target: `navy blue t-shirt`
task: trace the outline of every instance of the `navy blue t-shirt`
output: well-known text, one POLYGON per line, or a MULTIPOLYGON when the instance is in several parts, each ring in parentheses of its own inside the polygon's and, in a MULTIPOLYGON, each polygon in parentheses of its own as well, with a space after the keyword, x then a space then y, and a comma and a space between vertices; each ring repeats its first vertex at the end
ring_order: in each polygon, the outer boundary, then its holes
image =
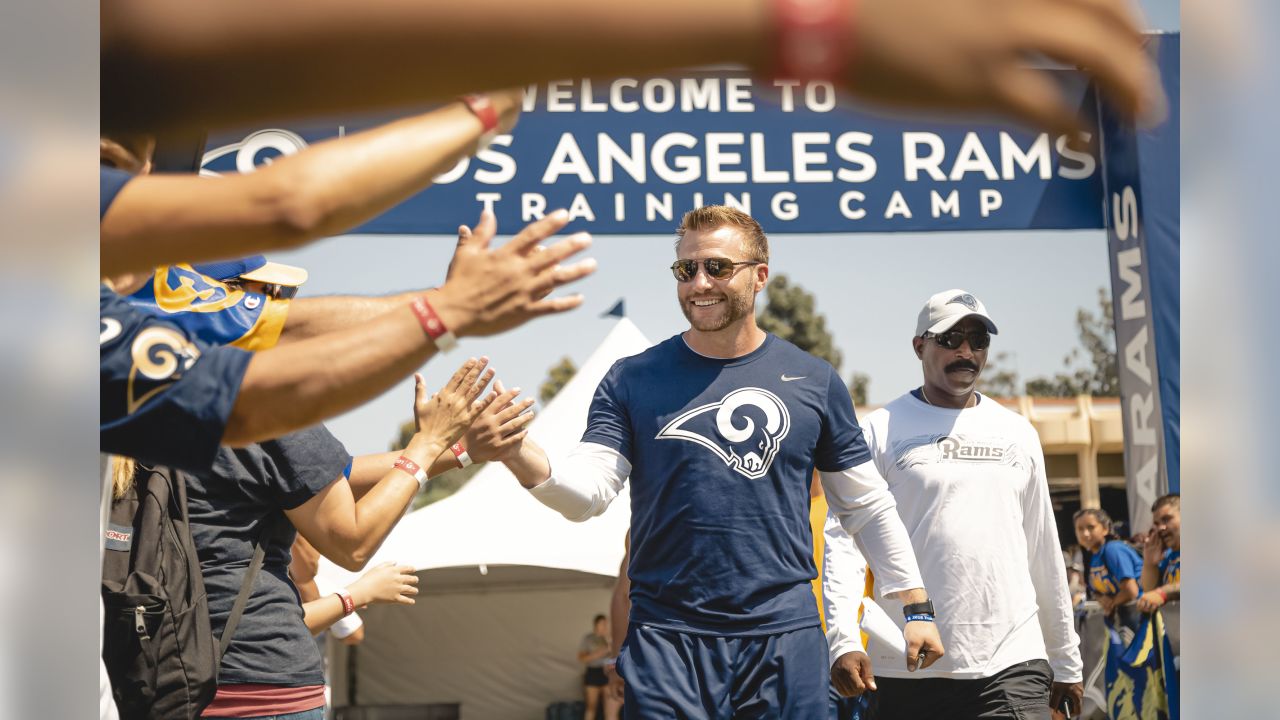
POLYGON ((831 365, 770 334, 760 348, 745 356, 731 359, 707 358, 692 351, 680 335, 614 365, 596 390, 583 440, 616 449, 631 462, 631 621, 679 631, 720 635, 773 634, 820 623, 810 582, 816 577, 809 520, 810 480, 814 469, 840 472, 871 458, 846 387, 831 365))
POLYGON ((263 568, 257 577, 245 610, 219 670, 219 684, 259 683, 297 687, 324 684, 321 658, 305 625, 299 597, 287 574, 295 532, 283 510, 297 508, 347 472, 350 456, 342 444, 321 425, 280 438, 238 449, 221 448, 210 470, 187 475, 190 523, 208 595, 211 624, 216 637, 220 637, 259 539, 270 523, 263 568))
MULTIPOLYGON (((138 311, 104 285, 100 287, 100 439, 101 451, 132 457, 148 464, 170 465, 186 470, 204 470, 212 462, 252 354, 229 346, 214 348, 193 339, 177 324, 138 311)), ((104 215, 131 175, 102 165, 100 218, 104 215)))
POLYGON ((100 221, 115 200, 118 194, 128 182, 132 180, 134 176, 127 172, 100 164, 100 221))

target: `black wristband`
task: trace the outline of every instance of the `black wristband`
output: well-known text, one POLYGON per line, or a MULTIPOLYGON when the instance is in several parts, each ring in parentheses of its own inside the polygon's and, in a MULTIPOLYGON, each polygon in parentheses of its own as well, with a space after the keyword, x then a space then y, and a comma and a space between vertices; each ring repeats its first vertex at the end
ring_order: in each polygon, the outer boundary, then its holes
POLYGON ((931 616, 936 615, 931 599, 926 601, 904 605, 903 610, 904 617, 914 615, 921 615, 923 614, 931 616))

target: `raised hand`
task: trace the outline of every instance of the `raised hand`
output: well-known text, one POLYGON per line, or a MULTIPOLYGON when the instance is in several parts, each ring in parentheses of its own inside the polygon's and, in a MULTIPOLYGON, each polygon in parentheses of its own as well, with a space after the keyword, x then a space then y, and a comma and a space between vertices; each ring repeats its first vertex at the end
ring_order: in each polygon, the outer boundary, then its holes
POLYGON ((531 397, 515 402, 521 388, 504 389, 500 381, 495 381, 487 406, 476 419, 464 436, 463 443, 472 459, 476 462, 499 460, 507 454, 518 450, 528 433, 527 426, 535 416, 530 410, 535 402, 531 397))
POLYGON ((529 225, 502 247, 489 249, 497 230, 494 215, 485 211, 474 229, 460 226, 458 245, 450 264, 446 283, 431 295, 431 302, 447 327, 460 336, 482 336, 495 334, 518 326, 533 318, 575 309, 584 301, 581 295, 547 298, 554 289, 589 275, 596 269, 596 262, 590 258, 564 267, 560 263, 589 246, 591 239, 587 233, 577 233, 543 248, 538 243, 551 237, 569 222, 567 211, 558 210, 529 225))
POLYGON ((433 395, 428 395, 423 377, 415 373, 415 399, 414 408, 416 432, 409 446, 426 445, 434 451, 445 449, 457 441, 486 407, 489 399, 479 399, 493 375, 493 371, 486 369, 489 359, 483 357, 479 359, 470 358, 459 368, 441 390, 433 395))
POLYGON ((1062 92, 1048 73, 1030 67, 1036 56, 1045 56, 1071 67, 1083 68, 1094 76, 1108 100, 1126 114, 1156 122, 1168 109, 1155 66, 1145 52, 1140 19, 1126 0, 913 0, 858 0, 853 32, 855 52, 847 75, 851 91, 863 98, 905 108, 1000 112, 1053 132, 1072 133, 1079 129, 1075 108, 1068 107, 1062 92))

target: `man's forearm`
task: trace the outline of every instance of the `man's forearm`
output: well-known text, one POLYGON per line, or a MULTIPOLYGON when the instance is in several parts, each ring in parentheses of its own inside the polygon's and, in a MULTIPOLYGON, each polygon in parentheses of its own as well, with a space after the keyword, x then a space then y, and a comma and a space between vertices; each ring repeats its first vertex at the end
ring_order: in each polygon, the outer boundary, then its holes
POLYGON ((550 478, 551 471, 549 461, 544 451, 531 440, 525 440, 518 451, 502 459, 503 464, 510 470, 520 484, 527 489, 538 486, 550 478))
MULTIPOLYGON (((316 144, 247 175, 228 176, 215 185, 193 175, 151 175, 136 179, 121 197, 120 208, 104 217, 102 231, 102 272, 109 277, 125 272, 147 272, 158 265, 220 259, 299 246, 314 239, 340 234, 378 215, 432 184, 434 179, 473 151, 483 131, 483 123, 460 102, 444 108, 316 144)), ((494 103, 509 110, 518 101, 514 93, 494 94, 494 103)))
POLYGON ((1150 564, 1144 560, 1141 576, 1142 591, 1147 592, 1159 587, 1160 583, 1160 574, 1158 566, 1150 564))
POLYGON ((163 0, 115 0, 103 6, 101 25, 101 68, 104 130, 228 127, 271 117, 315 115, 395 107, 448 99, 464 93, 571 77, 641 75, 665 69, 731 62, 761 66, 767 44, 765 3, 742 3, 736 0, 613 2, 545 0, 536 3, 496 0, 463 2, 380 0, 351 3, 338 0, 282 0, 270 6, 270 18, 288 18, 288 22, 263 21, 262 6, 250 0, 226 0, 215 3, 174 3, 163 0), (290 79, 289 93, 266 93, 242 79, 268 72, 290 79), (165 87, 163 100, 154 90, 165 87))
POLYGON ((341 331, 371 321, 392 310, 406 306, 423 291, 412 291, 395 295, 377 297, 361 296, 328 296, 301 298, 290 301, 289 313, 279 341, 279 346, 332 332, 341 331))
POLYGON ((386 313, 375 321, 340 333, 332 333, 255 354, 249 365, 227 424, 223 439, 225 445, 238 446, 277 437, 314 424, 357 406, 383 392, 418 368, 436 353, 436 347, 426 335, 413 312, 406 306, 399 310, 386 313))

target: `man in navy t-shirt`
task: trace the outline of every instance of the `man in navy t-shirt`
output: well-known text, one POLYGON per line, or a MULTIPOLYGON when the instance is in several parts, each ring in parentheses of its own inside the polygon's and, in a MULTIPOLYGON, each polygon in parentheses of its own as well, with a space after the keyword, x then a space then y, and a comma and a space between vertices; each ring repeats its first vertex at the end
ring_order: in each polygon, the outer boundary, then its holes
POLYGON ((875 470, 845 386, 831 365, 758 328, 753 306, 768 277, 768 243, 758 224, 745 213, 725 207, 704 207, 688 213, 682 222, 674 272, 680 305, 691 329, 614 365, 596 391, 582 444, 554 467, 531 441, 502 459, 534 497, 575 521, 601 514, 630 477, 631 484, 631 625, 615 669, 625 678, 627 717, 825 717, 827 706, 827 655, 810 580, 816 577, 809 520, 809 485, 816 467, 833 510, 865 550, 884 593, 902 597, 915 613, 906 627, 909 666, 932 664, 943 652, 910 543, 885 482, 875 470))

